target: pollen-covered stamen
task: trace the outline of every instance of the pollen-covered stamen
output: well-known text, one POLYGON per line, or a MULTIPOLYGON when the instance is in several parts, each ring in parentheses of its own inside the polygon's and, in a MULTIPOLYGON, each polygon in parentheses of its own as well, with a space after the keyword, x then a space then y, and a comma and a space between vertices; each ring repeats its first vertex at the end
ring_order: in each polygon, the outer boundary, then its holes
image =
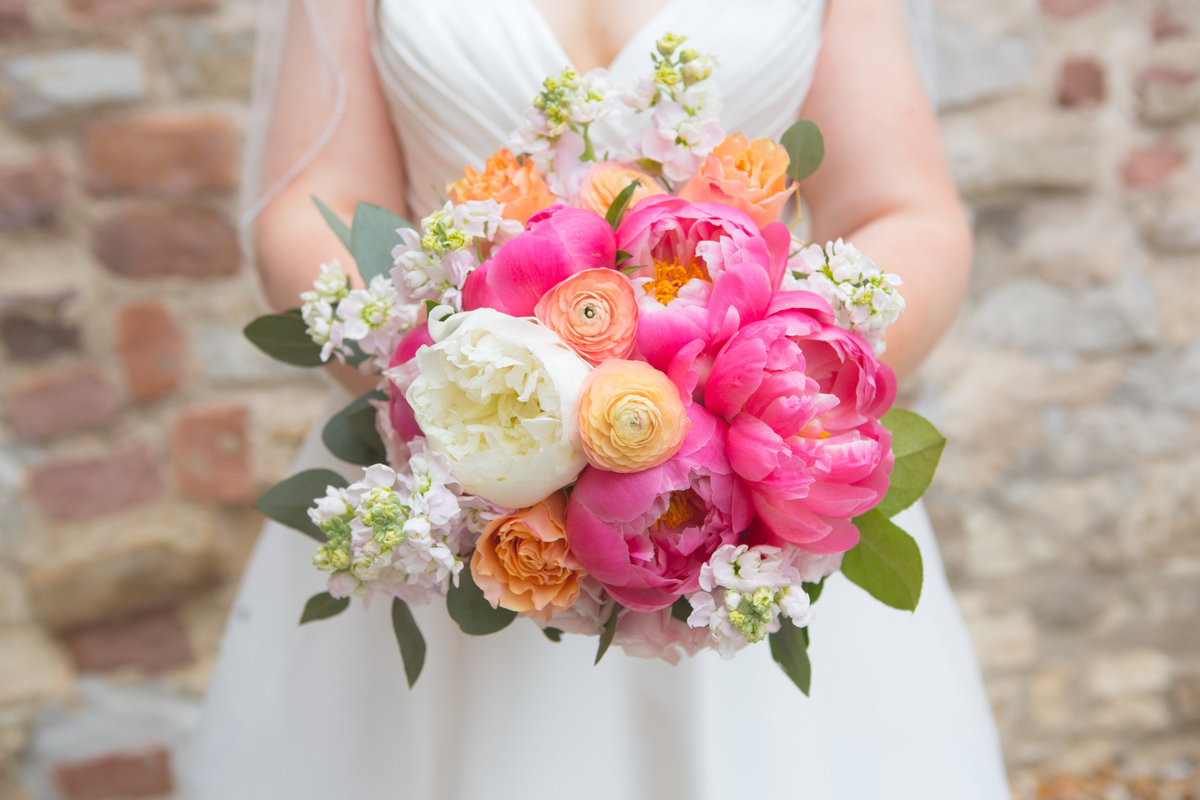
POLYGON ((653 259, 654 277, 645 287, 646 294, 653 294, 658 302, 666 306, 678 296, 679 291, 691 280, 696 278, 712 282, 704 261, 696 256, 686 265, 658 259, 653 259))

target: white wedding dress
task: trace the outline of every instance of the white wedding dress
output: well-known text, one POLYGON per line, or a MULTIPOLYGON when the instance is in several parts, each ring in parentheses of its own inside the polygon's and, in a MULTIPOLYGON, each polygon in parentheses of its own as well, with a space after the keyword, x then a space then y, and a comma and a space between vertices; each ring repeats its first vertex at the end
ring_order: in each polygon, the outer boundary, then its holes
MULTIPOLYGON (((919 505, 897 519, 920 543, 925 561, 925 591, 915 615, 887 609, 838 575, 829 580, 811 628, 812 698, 805 698, 774 664, 764 643, 726 662, 710 651, 676 666, 629 657, 616 648, 593 668, 596 638, 566 636, 555 645, 524 619, 492 637, 468 638, 459 632, 440 605, 414 609, 429 649, 424 671, 413 691, 406 684, 385 601, 364 612, 358 602, 334 620, 297 626, 306 598, 323 590, 324 576, 311 567, 312 540, 273 523, 266 526, 233 609, 210 690, 204 722, 184 772, 190 800, 298 800, 340 798, 695 800, 735 797, 810 798, 814 800, 999 800, 1009 797, 992 719, 969 641, 950 592, 928 521, 919 505)), ((565 53, 531 2, 378 0, 373 20, 377 61, 404 149, 410 208, 427 211, 438 205, 439 188, 501 145, 545 77, 566 65, 565 53)), ((716 54, 725 97, 724 126, 754 136, 776 137, 794 118, 811 79, 825 7, 819 0, 733 3, 720 0, 673 0, 624 47, 610 71, 622 83, 646 71, 654 40, 665 31, 689 34, 695 48, 716 54)), ((296 469, 333 464, 314 432, 298 457, 296 469)), ((329 412, 350 398, 334 397, 329 412)))

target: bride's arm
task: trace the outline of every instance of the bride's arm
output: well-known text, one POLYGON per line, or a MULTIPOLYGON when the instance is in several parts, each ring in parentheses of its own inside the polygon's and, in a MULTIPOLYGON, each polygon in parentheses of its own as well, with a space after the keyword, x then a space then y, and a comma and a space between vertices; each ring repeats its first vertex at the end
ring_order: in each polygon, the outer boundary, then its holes
POLYGON ((812 87, 801 112, 821 127, 828 148, 821 168, 800 186, 811 208, 813 241, 823 242, 842 236, 886 270, 901 275, 907 308, 895 326, 887 330, 885 359, 902 377, 914 370, 950 325, 964 297, 972 260, 970 229, 949 172, 936 123, 913 62, 902 4, 896 0, 830 0, 825 32, 812 87))
MULTIPOLYGON (((364 2, 346 2, 345 34, 336 42, 338 63, 347 85, 344 115, 330 141, 258 215, 254 233, 257 266, 267 301, 278 310, 297 306, 299 293, 310 288, 321 264, 337 258, 347 273, 354 274, 353 262, 332 230, 323 222, 311 198, 317 197, 348 224, 359 201, 368 201, 405 215, 403 168, 399 146, 370 52, 364 2)), ((280 69, 264 170, 267 175, 280 175, 301 156, 327 122, 327 110, 312 102, 313 88, 329 82, 328 71, 310 43, 306 20, 296 4, 280 69)), ((334 364, 330 371, 351 389, 364 391, 374 385, 354 369, 334 364)))

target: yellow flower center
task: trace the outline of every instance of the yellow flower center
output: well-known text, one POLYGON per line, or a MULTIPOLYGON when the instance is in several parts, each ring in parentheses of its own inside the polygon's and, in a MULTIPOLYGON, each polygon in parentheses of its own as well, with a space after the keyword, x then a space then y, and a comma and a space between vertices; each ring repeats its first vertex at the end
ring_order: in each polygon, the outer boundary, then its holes
POLYGON ((712 281, 702 260, 694 257, 687 266, 676 263, 654 259, 653 264, 655 272, 653 280, 645 285, 646 294, 653 294, 658 302, 666 306, 677 297, 680 290, 687 282, 695 278, 712 281))
POLYGON ((702 512, 702 505, 699 499, 691 489, 672 491, 669 501, 668 508, 655 522, 650 529, 652 533, 662 530, 675 530, 697 519, 702 512))

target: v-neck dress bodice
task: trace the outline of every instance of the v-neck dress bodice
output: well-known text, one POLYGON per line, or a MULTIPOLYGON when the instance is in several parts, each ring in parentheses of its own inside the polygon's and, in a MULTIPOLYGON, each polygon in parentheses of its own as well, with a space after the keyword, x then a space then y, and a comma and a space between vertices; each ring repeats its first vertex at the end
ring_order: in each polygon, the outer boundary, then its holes
MULTIPOLYGON (((375 56, 404 155, 410 216, 418 218, 441 205, 445 183, 459 178, 468 163, 482 169, 483 161, 506 142, 548 75, 559 73, 571 61, 532 0, 372 0, 375 56)), ((721 117, 725 130, 742 132, 751 138, 777 138, 796 117, 811 81, 820 42, 825 0, 669 0, 624 45, 607 69, 614 82, 632 86, 639 76, 650 74, 653 43, 666 32, 688 35, 688 46, 715 56, 719 65, 713 78, 722 91, 724 105, 721 117)), ((600 132, 610 146, 617 146, 626 132, 613 124, 600 132)))

